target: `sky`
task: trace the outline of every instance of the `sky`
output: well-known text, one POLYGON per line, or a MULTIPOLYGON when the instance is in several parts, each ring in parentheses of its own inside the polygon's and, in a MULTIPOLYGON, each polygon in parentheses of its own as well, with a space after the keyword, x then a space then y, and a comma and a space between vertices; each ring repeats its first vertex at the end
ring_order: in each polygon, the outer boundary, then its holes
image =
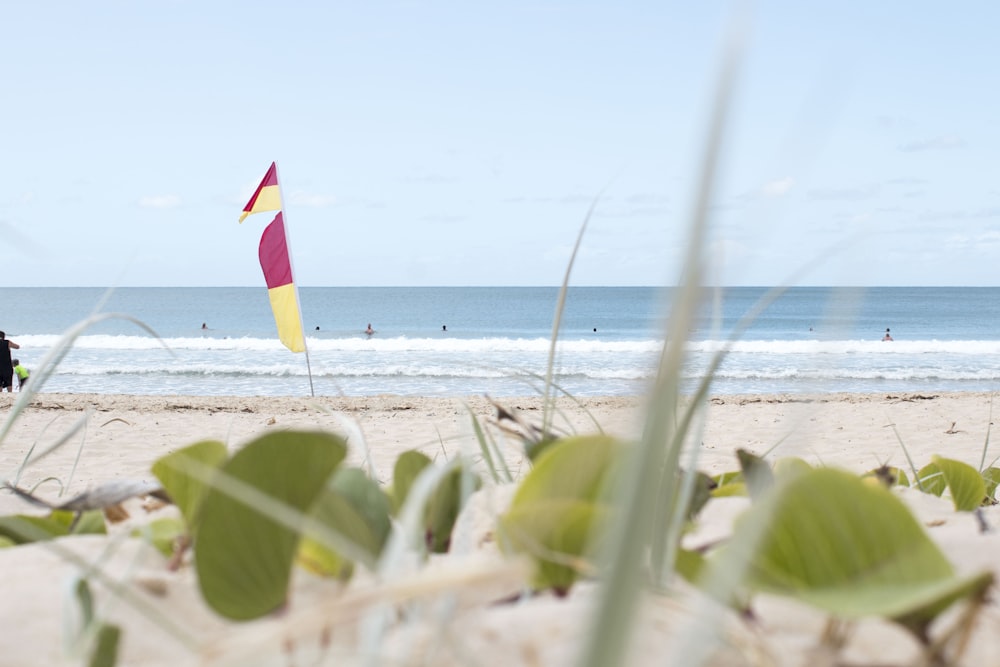
POLYGON ((412 285, 560 285, 582 225, 593 208, 569 280, 574 285, 671 285, 680 277, 724 55, 737 33, 739 45, 708 218, 708 283, 724 285, 1000 285, 1000 39, 1000 4, 983 2, 606 1, 382 2, 175 0, 6 2, 0 12, 5 37, 0 42, 0 244, 6 256, 0 286, 263 286, 256 245, 272 214, 259 213, 238 224, 238 216, 272 161, 277 162, 296 282, 301 286, 412 285))

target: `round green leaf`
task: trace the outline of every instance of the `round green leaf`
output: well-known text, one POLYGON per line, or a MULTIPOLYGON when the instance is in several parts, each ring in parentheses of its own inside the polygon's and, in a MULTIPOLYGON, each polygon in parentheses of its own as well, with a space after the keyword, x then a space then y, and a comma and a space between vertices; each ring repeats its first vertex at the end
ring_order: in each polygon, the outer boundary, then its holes
POLYGON ((172 517, 158 519, 132 530, 131 536, 146 540, 165 556, 169 557, 173 555, 176 541, 185 534, 185 526, 180 519, 172 517))
POLYGON ((537 565, 533 583, 535 587, 541 589, 551 588, 562 593, 570 588, 590 560, 597 536, 602 532, 610 511, 606 506, 583 500, 560 498, 521 504, 501 517, 498 526, 501 548, 506 552, 530 554, 537 565))
POLYGON ((553 443, 540 455, 531 471, 520 485, 512 502, 512 507, 546 499, 573 499, 594 501, 610 491, 607 483, 622 460, 623 446, 614 438, 604 435, 573 436, 553 443))
MULTIPOLYGON (((379 556, 391 530, 391 502, 378 485, 361 470, 352 468, 338 470, 311 510, 310 515, 319 524, 327 527, 342 539, 349 540, 353 548, 349 552, 365 554, 364 565, 373 566, 379 556)), ((346 580, 353 573, 353 560, 338 550, 318 539, 316 535, 308 533, 300 546, 299 560, 312 571, 329 576, 336 576, 346 580)))
POLYGON ((933 462, 926 465, 918 471, 917 476, 918 487, 924 492, 930 494, 935 495, 940 497, 946 488, 947 484, 941 470, 936 463, 933 462))
POLYGON ((959 461, 947 459, 936 455, 931 458, 941 472, 950 493, 956 510, 970 512, 980 507, 986 497, 986 489, 983 477, 976 469, 969 465, 959 461))
POLYGON ((238 620, 253 619, 279 608, 285 602, 291 569, 305 515, 323 489, 329 477, 346 455, 346 445, 342 439, 329 433, 289 431, 269 434, 251 442, 233 456, 214 477, 203 498, 195 527, 195 563, 201 590, 206 601, 219 615, 238 620))
MULTIPOLYGON (((464 502, 462 485, 466 475, 471 474, 460 469, 456 469, 447 474, 441 481, 438 486, 428 500, 425 517, 427 546, 433 553, 444 553, 449 550, 453 528, 464 502)), ((478 476, 472 475, 469 492, 479 489, 480 483, 478 476)))
POLYGON ((751 588, 792 596, 841 617, 883 616, 897 621, 917 632, 953 601, 965 596, 977 594, 993 579, 989 573, 962 579, 956 578, 950 564, 900 499, 880 484, 870 484, 853 474, 823 467, 786 479, 738 521, 730 545, 732 555, 754 544, 747 581, 751 588))
POLYGON ((220 441, 202 441, 191 445, 160 458, 152 465, 152 471, 180 511, 189 526, 194 526, 196 514, 208 484, 203 480, 205 469, 215 469, 221 466, 228 456, 227 447, 220 441))
POLYGON ((775 461, 773 468, 774 476, 779 477, 806 472, 812 469, 812 466, 803 459, 799 457, 784 457, 775 461))
POLYGON ((411 450, 402 453, 397 459, 394 466, 392 497, 394 511, 398 512, 404 505, 412 485, 424 468, 432 464, 431 459, 422 453, 415 450, 411 450))

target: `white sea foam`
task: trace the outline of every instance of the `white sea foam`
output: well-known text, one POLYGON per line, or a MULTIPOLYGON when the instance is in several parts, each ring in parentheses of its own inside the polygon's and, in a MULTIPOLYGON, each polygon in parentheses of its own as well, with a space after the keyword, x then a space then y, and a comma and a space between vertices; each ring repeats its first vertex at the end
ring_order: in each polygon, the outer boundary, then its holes
MULTIPOLYGON (((310 369, 319 394, 422 393, 437 395, 511 395, 534 391, 549 364, 551 321, 557 290, 537 288, 317 288, 303 292, 303 313, 324 330, 306 329, 310 358, 289 353, 275 337, 273 317, 259 291, 247 288, 132 289, 116 291, 114 310, 131 314, 165 335, 160 340, 127 321, 105 322, 79 337, 44 390, 126 393, 285 394, 307 393, 310 369), (360 332, 369 319, 380 332, 369 338, 360 332), (203 318, 213 329, 199 330, 203 318)), ((793 289, 734 343, 724 335, 766 290, 761 288, 728 289, 718 330, 694 327, 684 371, 688 390, 698 383, 716 354, 726 353, 711 390, 717 393, 821 391, 991 390, 1000 382, 1000 289, 875 288, 854 322, 823 322, 837 291, 818 288, 793 289), (881 334, 890 324, 896 341, 881 342, 881 334)), ((582 288, 580 302, 571 301, 556 350, 554 379, 569 392, 578 395, 643 393, 655 370, 663 329, 655 311, 656 290, 645 288, 582 288)), ((78 317, 85 317, 103 290, 56 289, 29 292, 0 288, 9 312, 3 327, 21 347, 17 354, 31 370, 78 317)))

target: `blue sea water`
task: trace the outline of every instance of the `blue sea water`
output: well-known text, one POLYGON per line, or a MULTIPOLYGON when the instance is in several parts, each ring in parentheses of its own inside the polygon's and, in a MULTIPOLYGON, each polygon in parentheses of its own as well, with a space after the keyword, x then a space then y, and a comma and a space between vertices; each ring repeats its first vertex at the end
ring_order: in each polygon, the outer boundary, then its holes
MULTIPOLYGON (((42 390, 50 392, 272 396, 310 394, 325 395, 359 396, 378 394, 461 396, 486 393, 496 397, 536 394, 545 375, 559 290, 554 287, 304 287, 299 290, 309 355, 289 353, 278 341, 266 291, 263 287, 160 288, 0 288, 0 328, 22 348, 15 353, 29 369, 35 368, 68 330, 95 312, 128 315, 99 322, 83 330, 42 390), (369 322, 376 331, 371 337, 362 333, 369 322), (142 321, 155 335, 135 323, 142 321)), ((754 312, 771 291, 767 288, 706 289, 704 312, 688 333, 685 390, 692 391, 718 351, 728 351, 712 385, 712 394, 760 393, 990 391, 1000 386, 1000 288, 791 288, 760 312, 754 312), (891 328, 893 342, 881 341, 886 328, 891 328)), ((641 394, 648 389, 665 333, 672 291, 649 287, 571 287, 559 331, 554 380, 560 388, 576 396, 641 394)))

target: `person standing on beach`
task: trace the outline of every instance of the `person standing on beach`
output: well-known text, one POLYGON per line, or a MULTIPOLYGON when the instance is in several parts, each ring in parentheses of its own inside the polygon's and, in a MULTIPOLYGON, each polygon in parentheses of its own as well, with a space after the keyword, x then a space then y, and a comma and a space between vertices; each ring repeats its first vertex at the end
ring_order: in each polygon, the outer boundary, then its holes
POLYGON ((21 391, 28 381, 30 374, 28 370, 21 364, 19 359, 13 359, 12 362, 14 373, 18 379, 18 390, 21 391))
POLYGON ((13 392, 13 367, 10 349, 20 349, 20 346, 12 341, 7 340, 4 332, 0 330, 0 392, 4 391, 13 392))

